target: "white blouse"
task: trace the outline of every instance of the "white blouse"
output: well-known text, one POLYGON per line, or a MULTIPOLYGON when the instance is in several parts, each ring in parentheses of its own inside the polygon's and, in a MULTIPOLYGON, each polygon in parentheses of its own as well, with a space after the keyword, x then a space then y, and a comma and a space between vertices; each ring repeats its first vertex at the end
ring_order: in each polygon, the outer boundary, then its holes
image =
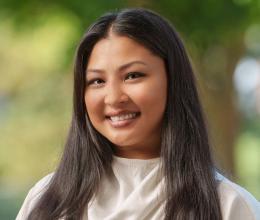
MULTIPOLYGON (((114 156, 112 164, 113 176, 104 176, 102 180, 97 194, 88 205, 88 213, 85 213, 84 220, 162 220, 164 215, 163 208, 165 204, 165 195, 162 190, 163 180, 160 170, 160 158, 146 160, 121 158, 114 156)), ((230 181, 217 172, 216 178, 219 182, 218 189, 223 220, 260 220, 260 204, 251 194, 241 187, 230 181)), ((49 174, 37 183, 29 192, 17 216, 16 220, 25 220, 31 210, 41 195, 45 186, 48 184, 53 174, 49 174)))

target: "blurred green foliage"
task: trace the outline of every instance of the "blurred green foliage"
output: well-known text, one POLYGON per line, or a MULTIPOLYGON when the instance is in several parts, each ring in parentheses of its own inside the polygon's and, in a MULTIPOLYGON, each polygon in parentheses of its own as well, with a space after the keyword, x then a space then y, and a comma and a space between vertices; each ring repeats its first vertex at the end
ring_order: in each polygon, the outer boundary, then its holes
POLYGON ((238 181, 243 185, 249 188, 259 200, 260 196, 260 158, 260 117, 249 120, 246 120, 241 128, 241 132, 236 141, 236 155, 235 153, 236 160, 236 164, 238 176, 238 181))
MULTIPOLYGON (((225 124, 228 117, 226 109, 229 109, 230 100, 235 98, 232 88, 232 71, 241 56, 247 52, 244 42, 244 35, 250 25, 260 25, 260 0, 203 0, 199 2, 185 0, 181 1, 150 1, 146 0, 124 1, 115 0, 77 1, 62 0, 58 1, 34 1, 0 0, 0 7, 0 147, 0 219, 13 219, 16 214, 27 191, 39 178, 54 170, 62 150, 70 120, 72 104, 72 77, 74 53, 77 43, 88 25, 105 12, 122 8, 143 6, 153 9, 162 14, 172 21, 185 40, 195 64, 202 76, 199 76, 212 91, 221 96, 222 100, 217 103, 218 109, 206 97, 205 104, 211 118, 216 121, 218 129, 225 124), (218 117, 212 113, 214 109, 223 113, 218 117), (224 124, 217 124, 221 119, 224 124), (224 99, 225 95, 231 99, 224 99)), ((235 166, 240 183, 260 198, 259 158, 260 154, 260 128, 256 123, 257 119, 250 121, 241 119, 241 128, 227 144, 233 143, 236 147, 235 154, 235 166)), ((236 115, 233 109, 228 114, 236 115)), ((216 132, 216 136, 222 134, 216 132)), ((233 136, 229 132, 228 137, 233 136)))

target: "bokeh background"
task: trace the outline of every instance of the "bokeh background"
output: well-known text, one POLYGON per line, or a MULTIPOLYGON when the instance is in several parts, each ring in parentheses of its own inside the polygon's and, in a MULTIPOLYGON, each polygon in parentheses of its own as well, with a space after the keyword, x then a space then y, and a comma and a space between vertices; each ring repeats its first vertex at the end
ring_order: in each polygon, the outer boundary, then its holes
POLYGON ((215 158, 218 165, 227 175, 251 192, 256 198, 260 199, 260 18, 260 0, 203 0, 199 1, 139 0, 126 1, 112 0, 80 0, 76 1, 64 0, 55 1, 15 0, 0 0, 0 7, 0 219, 7 220, 14 219, 28 190, 35 182, 48 173, 53 171, 59 159, 65 140, 71 117, 72 103, 72 78, 74 54, 78 43, 86 28, 98 17, 105 12, 126 7, 145 7, 155 10, 167 18, 174 24, 184 41, 192 61, 198 80, 200 93, 207 116, 215 158))

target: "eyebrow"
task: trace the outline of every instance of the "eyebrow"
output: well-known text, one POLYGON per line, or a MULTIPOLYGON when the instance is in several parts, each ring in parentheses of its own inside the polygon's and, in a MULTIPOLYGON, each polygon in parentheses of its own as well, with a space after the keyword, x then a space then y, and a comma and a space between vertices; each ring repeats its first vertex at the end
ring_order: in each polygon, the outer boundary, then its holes
MULTIPOLYGON (((147 64, 141 61, 135 60, 137 61, 132 61, 128 63, 121 65, 118 69, 119 72, 124 70, 135 64, 139 64, 147 66, 147 64)), ((86 72, 86 73, 90 72, 99 73, 104 73, 105 71, 106 70, 99 69, 95 69, 89 68, 91 69, 87 69, 86 72)))

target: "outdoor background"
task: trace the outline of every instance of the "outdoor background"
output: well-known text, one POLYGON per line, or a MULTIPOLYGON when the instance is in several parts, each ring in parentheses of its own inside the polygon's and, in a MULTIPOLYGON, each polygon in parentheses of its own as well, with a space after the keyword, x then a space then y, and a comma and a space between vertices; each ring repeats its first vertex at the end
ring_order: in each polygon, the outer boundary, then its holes
POLYGON ((126 7, 142 6, 155 10, 170 20, 179 32, 183 39, 192 61, 198 79, 201 97, 208 117, 211 137, 218 166, 224 170, 227 175, 244 187, 260 200, 260 0, 205 0, 197 1, 141 0, 125 1, 107 0, 83 1, 62 0, 58 1, 12 0, 0 0, 0 220, 14 219, 28 191, 36 181, 53 171, 59 159, 65 140, 71 117, 72 101, 72 78, 74 54, 77 45, 86 28, 98 17, 105 12, 126 7))

